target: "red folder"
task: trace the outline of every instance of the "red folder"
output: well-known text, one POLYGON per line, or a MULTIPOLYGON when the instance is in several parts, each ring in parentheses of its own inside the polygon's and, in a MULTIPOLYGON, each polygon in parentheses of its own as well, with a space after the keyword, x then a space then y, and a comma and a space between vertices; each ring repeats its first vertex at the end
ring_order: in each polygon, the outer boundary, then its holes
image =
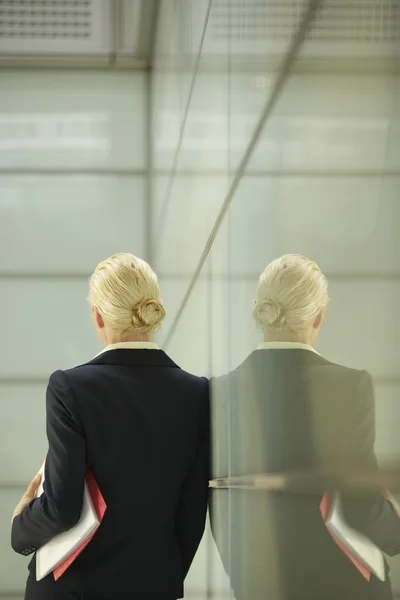
MULTIPOLYGON (((328 530, 331 536, 334 541, 340 549, 349 559, 363 576, 365 579, 370 580, 371 574, 368 568, 366 568, 364 564, 360 562, 358 558, 352 554, 350 550, 344 545, 342 541, 332 534, 332 532, 328 530)), ((328 519, 330 514, 332 503, 332 495, 328 492, 326 492, 323 497, 320 504, 320 510, 322 518, 325 524, 328 519)))
MULTIPOLYGON (((92 501, 95 510, 100 524, 102 521, 107 507, 99 488, 91 472, 89 470, 86 477, 86 481, 92 501)), ((95 534, 98 528, 73 552, 53 571, 54 579, 57 581, 65 572, 91 541, 95 534)))

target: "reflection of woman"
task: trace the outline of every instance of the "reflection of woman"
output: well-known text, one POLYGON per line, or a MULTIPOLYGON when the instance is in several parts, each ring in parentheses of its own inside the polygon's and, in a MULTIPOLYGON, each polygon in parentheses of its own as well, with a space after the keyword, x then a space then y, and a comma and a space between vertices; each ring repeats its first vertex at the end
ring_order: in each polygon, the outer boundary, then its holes
MULTIPOLYGON (((215 420, 214 477, 316 469, 322 465, 336 467, 377 468, 374 453, 374 400, 370 374, 330 363, 314 351, 312 346, 322 325, 328 300, 326 279, 315 263, 300 255, 286 255, 268 265, 261 277, 257 289, 253 315, 257 326, 264 335, 264 342, 234 372, 215 381, 213 392, 213 411, 215 420)), ((389 580, 382 582, 373 576, 367 581, 333 542, 322 521, 319 508, 321 497, 310 495, 271 494, 266 492, 235 490, 228 494, 221 490, 214 492, 212 508, 214 534, 237 600, 276 598, 280 600, 366 600, 392 598, 389 580)), ((378 493, 371 492, 367 497, 344 500, 344 512, 351 525, 368 536, 383 550, 392 555, 400 552, 400 521, 389 502, 378 493)))
POLYGON ((26 595, 27 600, 151 598, 174 600, 183 596, 183 582, 203 533, 206 513, 208 485, 208 382, 183 371, 151 341, 151 335, 158 330, 165 315, 155 274, 145 262, 129 254, 119 254, 98 265, 90 281, 90 300, 96 332, 106 349, 89 363, 67 371, 58 371, 51 376, 47 393, 47 428, 49 444, 43 496, 36 500, 24 499, 13 521, 12 540, 14 551, 28 555, 57 534, 74 526, 80 516, 86 468, 92 471, 107 504, 107 511, 98 531, 88 547, 56 584, 52 575, 40 582, 35 582, 35 558, 31 563, 26 595))

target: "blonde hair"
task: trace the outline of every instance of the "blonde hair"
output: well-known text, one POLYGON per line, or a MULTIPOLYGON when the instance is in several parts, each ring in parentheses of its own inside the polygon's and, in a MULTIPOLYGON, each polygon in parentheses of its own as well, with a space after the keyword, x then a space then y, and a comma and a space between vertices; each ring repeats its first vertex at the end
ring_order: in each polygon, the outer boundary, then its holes
POLYGON ((253 316, 258 329, 268 336, 281 338, 285 335, 292 338, 296 338, 308 329, 328 303, 327 280, 316 263, 301 255, 295 254, 287 254, 270 263, 261 275, 259 281, 254 302, 253 316))
POLYGON ((145 261, 128 253, 121 253, 112 256, 98 264, 89 282, 89 302, 100 314, 120 338, 126 337, 137 332, 148 334, 152 334, 159 330, 166 314, 160 296, 160 292, 156 275, 145 261))

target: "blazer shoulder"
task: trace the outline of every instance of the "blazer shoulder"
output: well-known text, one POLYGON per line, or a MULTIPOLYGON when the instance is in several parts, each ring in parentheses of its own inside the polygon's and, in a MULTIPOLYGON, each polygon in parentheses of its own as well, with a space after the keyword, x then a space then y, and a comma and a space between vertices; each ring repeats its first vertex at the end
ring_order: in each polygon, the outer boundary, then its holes
POLYGON ((62 381, 71 385, 82 380, 87 380, 93 378, 97 378, 99 374, 98 369, 94 366, 88 363, 83 363, 85 364, 78 365, 68 369, 55 371, 50 378, 56 381, 62 381))
POLYGON ((223 405, 227 403, 230 398, 232 390, 238 390, 243 379, 246 374, 249 364, 249 358, 248 358, 230 372, 214 377, 210 379, 210 391, 213 403, 217 402, 223 405))
POLYGON ((224 388, 225 386, 229 386, 234 385, 236 380, 244 376, 249 373, 253 373, 255 369, 253 369, 255 362, 255 352, 253 352, 245 358, 242 362, 229 372, 210 378, 210 385, 212 389, 217 388, 224 388))
POLYGON ((324 361, 323 366, 330 368, 334 371, 336 375, 340 375, 346 378, 350 379, 354 381, 368 382, 372 380, 370 373, 366 370, 362 370, 349 367, 330 361, 324 358, 323 361, 324 361))
POLYGON ((197 406, 198 415, 201 419, 209 413, 210 394, 208 377, 200 377, 181 369, 174 369, 172 376, 174 379, 170 382, 179 389, 182 395, 186 400, 190 400, 189 404, 192 406, 197 406))
POLYGON ((236 374, 236 369, 230 373, 228 373, 214 377, 213 376, 210 380, 210 388, 214 391, 221 389, 222 389, 229 384, 232 379, 236 374))
POLYGON ((202 376, 198 376, 191 373, 182 369, 176 370, 175 371, 174 375, 178 378, 190 385, 197 388, 208 392, 209 386, 209 381, 207 377, 202 376))
POLYGON ((69 376, 69 370, 56 370, 50 375, 49 380, 49 388, 55 392, 57 396, 61 392, 65 393, 71 388, 71 384, 69 376))
POLYGON ((372 377, 368 371, 355 369, 327 361, 325 367, 314 372, 316 378, 333 393, 337 394, 347 406, 347 410, 364 410, 371 411, 374 405, 374 389, 372 377))

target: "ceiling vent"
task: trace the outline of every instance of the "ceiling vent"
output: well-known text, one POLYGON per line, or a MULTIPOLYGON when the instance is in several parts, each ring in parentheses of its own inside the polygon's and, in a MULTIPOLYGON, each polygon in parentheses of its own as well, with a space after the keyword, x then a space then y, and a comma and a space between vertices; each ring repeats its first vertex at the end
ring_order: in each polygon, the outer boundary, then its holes
POLYGON ((119 60, 133 59, 146 61, 151 30, 154 24, 156 0, 0 0, 0 61, 3 62, 7 59, 32 62, 36 60, 67 61, 91 60, 118 63, 119 60))
POLYGON ((109 18, 109 3, 102 0, 0 0, 0 52, 7 52, 20 55, 29 52, 35 54, 80 54, 107 53, 110 48, 110 37, 107 22, 109 18))
MULTIPOLYGON (((400 0, 324 0, 315 20, 307 33, 301 56, 316 58, 378 58, 389 57, 400 54, 400 0)), ((214 0, 210 14, 203 51, 204 55, 217 55, 226 54, 229 46, 233 55, 256 55, 271 56, 285 53, 292 37, 297 30, 305 7, 308 3, 302 0, 214 0)), ((198 0, 189 0, 187 17, 191 22, 186 31, 194 30, 198 18, 199 6, 198 0)), ((186 50, 193 52, 195 48, 190 48, 190 39, 186 38, 187 45, 186 50)))

